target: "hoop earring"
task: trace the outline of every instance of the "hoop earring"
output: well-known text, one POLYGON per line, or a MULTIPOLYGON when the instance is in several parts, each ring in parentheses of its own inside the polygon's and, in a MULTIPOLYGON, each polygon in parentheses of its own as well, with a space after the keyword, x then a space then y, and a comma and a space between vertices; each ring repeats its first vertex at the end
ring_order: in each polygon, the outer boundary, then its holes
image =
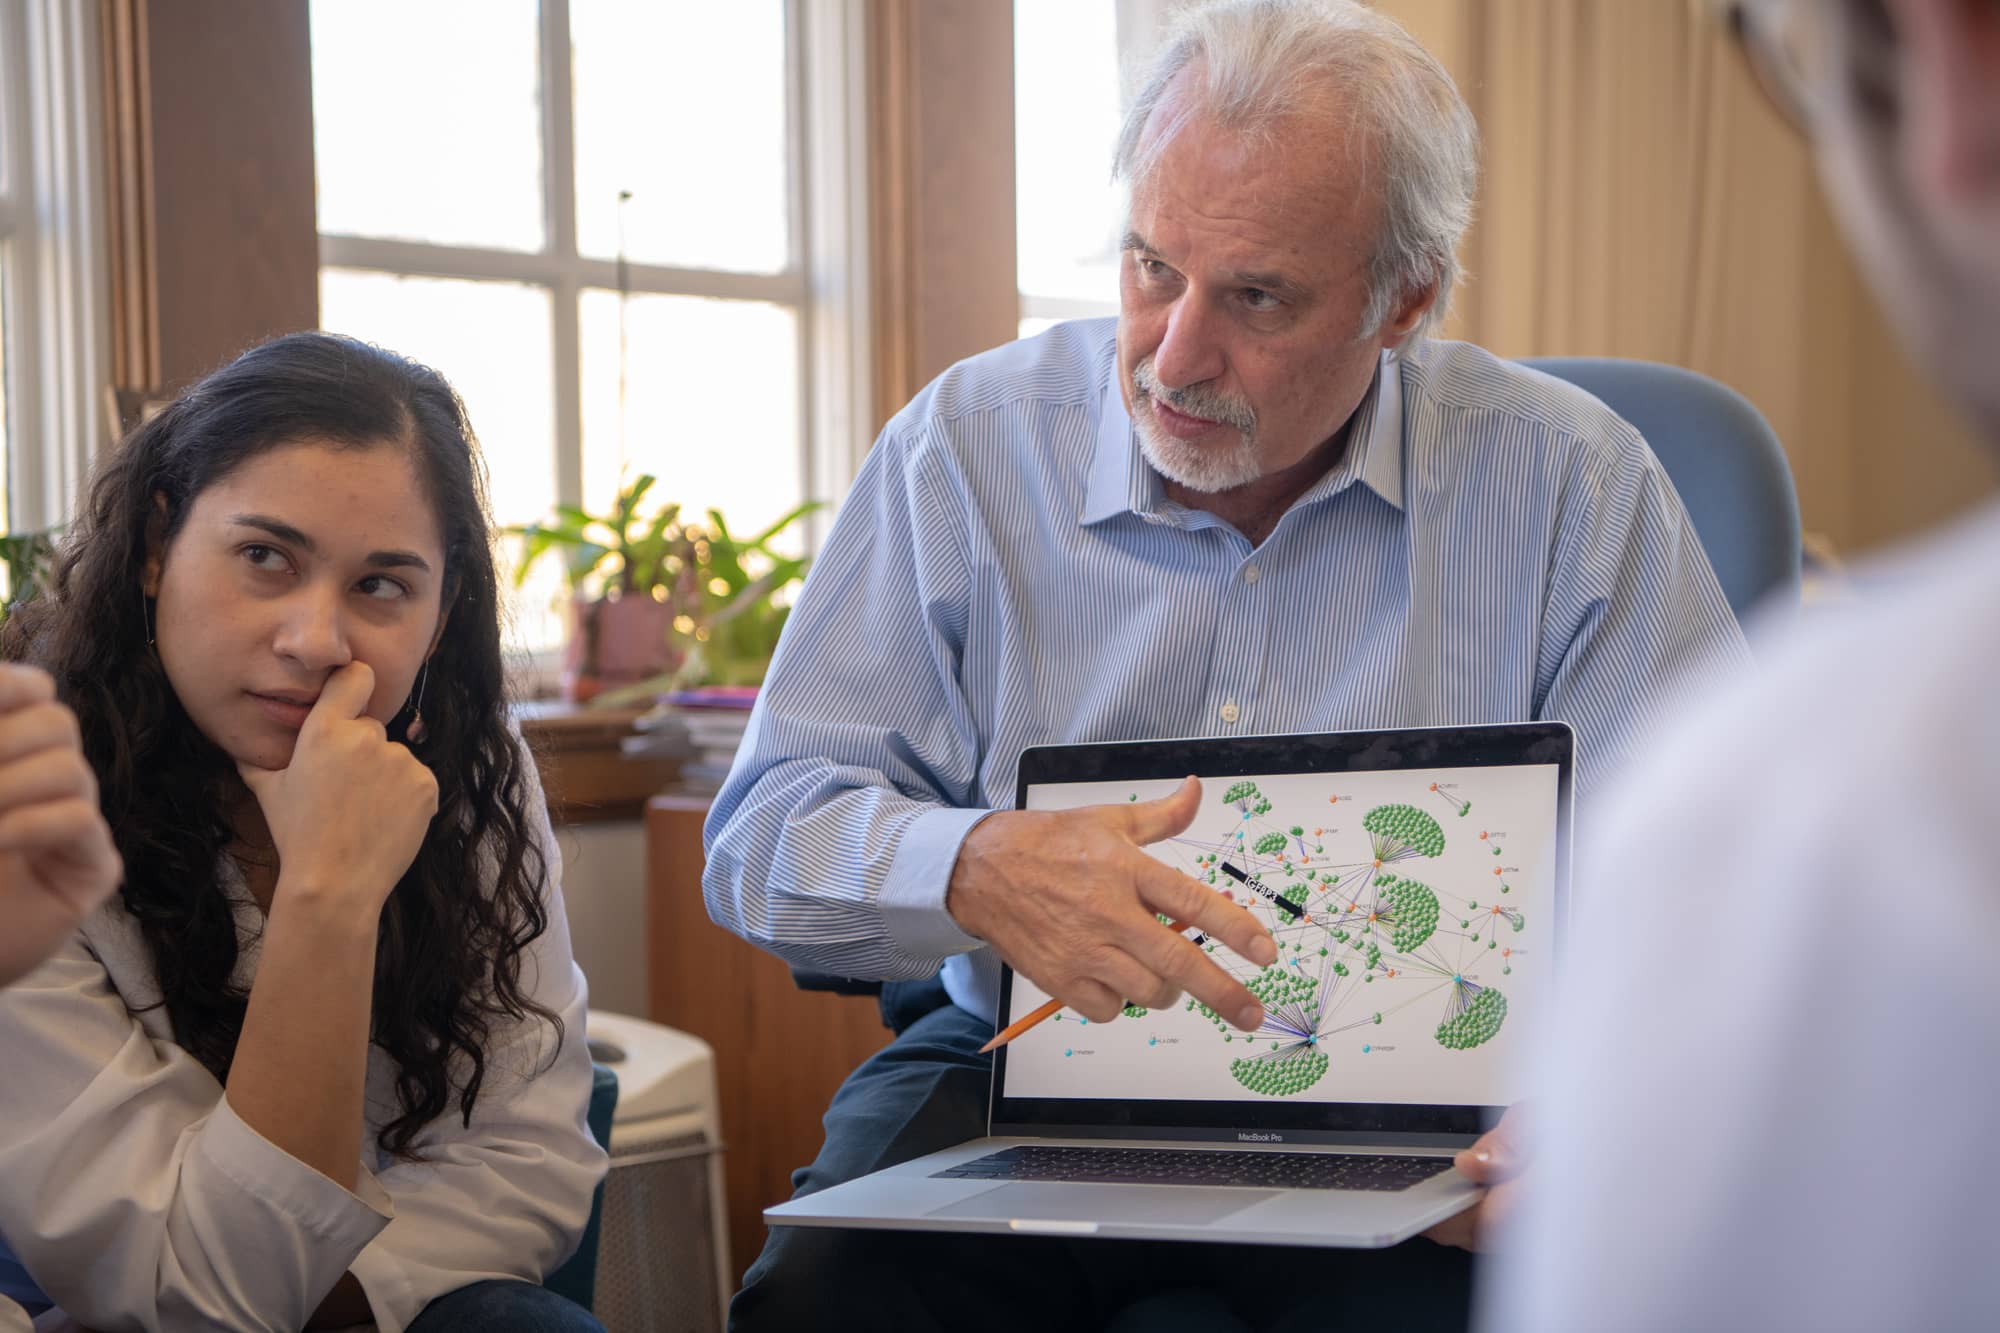
POLYGON ((428 659, 421 669, 416 691, 412 703, 412 717, 405 730, 406 740, 412 744, 421 744, 428 732, 421 713, 421 702, 425 685, 427 681, 428 659))

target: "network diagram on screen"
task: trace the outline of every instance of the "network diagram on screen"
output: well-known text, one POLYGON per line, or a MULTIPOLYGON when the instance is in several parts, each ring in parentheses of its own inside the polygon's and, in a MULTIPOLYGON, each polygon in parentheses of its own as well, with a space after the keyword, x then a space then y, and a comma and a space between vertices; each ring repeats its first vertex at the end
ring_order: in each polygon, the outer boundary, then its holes
MULTIPOLYGON (((1187 937, 1262 1000, 1267 1015, 1257 1032, 1243 1033, 1192 997, 1160 1012, 1129 1005, 1118 1021, 1094 1025, 1071 1009, 1015 1042, 1007 1071, 1007 1095, 1321 1100, 1498 1105, 1510 1099, 1516 1028, 1548 983, 1555 875, 1557 776, 1551 765, 1205 779, 1200 812, 1188 830, 1147 850, 1250 911, 1275 937, 1280 957, 1264 968, 1191 929, 1187 937)), ((1174 782, 1048 784, 1029 789, 1029 808, 1053 809, 1166 795, 1174 782)), ((1016 976, 1008 1017, 1018 1017, 1046 997, 1016 976)))

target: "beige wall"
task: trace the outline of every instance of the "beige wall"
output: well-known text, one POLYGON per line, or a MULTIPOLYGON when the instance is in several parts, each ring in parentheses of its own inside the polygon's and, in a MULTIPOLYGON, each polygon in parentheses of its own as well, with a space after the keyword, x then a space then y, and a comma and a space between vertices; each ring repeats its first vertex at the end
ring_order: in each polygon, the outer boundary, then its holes
POLYGON ((1848 258, 1816 185, 1804 141, 1772 112, 1724 35, 1685 0, 1378 0, 1451 68, 1480 121, 1486 149, 1480 216, 1463 252, 1470 276, 1450 331, 1506 355, 1603 354, 1673 361, 1721 378, 1758 404, 1787 444, 1807 525, 1850 553, 1912 533, 1977 501, 1996 486, 1995 466, 1899 353, 1848 258))

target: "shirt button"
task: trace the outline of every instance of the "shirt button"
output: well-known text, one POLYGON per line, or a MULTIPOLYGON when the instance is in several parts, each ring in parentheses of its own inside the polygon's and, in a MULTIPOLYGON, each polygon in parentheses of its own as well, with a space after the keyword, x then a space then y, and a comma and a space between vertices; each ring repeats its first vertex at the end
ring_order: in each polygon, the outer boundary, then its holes
POLYGON ((1254 564, 1250 564, 1243 567, 1242 576, 1245 583, 1255 585, 1261 576, 1259 568, 1254 564))
POLYGON ((1222 722, 1229 724, 1237 723, 1240 715, 1240 711, 1237 704, 1233 701, 1224 703, 1219 710, 1219 716, 1222 722))

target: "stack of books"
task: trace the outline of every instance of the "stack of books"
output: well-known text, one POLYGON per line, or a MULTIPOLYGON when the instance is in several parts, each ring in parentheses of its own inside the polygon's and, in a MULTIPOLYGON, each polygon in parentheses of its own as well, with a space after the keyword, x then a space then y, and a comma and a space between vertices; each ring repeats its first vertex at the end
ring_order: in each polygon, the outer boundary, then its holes
POLYGON ((683 758, 678 787, 689 792, 703 794, 716 792, 729 774, 758 692, 755 686, 707 686, 663 695, 656 707, 634 723, 637 733, 620 743, 626 754, 683 758))

